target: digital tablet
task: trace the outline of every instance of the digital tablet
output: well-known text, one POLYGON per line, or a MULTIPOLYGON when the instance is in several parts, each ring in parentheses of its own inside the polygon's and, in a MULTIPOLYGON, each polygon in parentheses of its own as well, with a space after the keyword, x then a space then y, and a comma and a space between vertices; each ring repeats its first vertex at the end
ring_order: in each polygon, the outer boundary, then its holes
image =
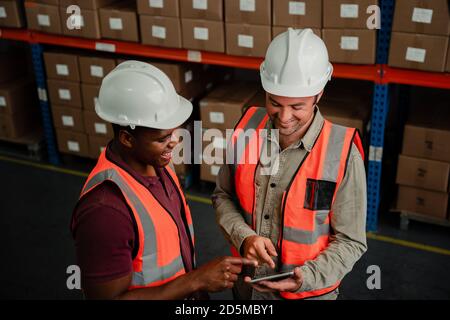
POLYGON ((294 271, 289 271, 291 272, 286 272, 262 277, 253 279, 248 283, 256 283, 262 281, 276 281, 288 278, 293 276, 294 275, 294 271))

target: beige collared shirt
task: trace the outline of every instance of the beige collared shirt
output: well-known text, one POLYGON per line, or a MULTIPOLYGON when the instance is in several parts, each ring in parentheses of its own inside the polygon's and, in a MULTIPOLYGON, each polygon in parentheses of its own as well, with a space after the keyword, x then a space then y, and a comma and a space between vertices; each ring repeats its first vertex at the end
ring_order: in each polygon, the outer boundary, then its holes
MULTIPOLYGON (((255 211, 256 215, 256 230, 252 230, 245 222, 238 205, 232 200, 236 198, 234 194, 234 181, 228 165, 223 165, 218 174, 217 185, 212 197, 218 223, 228 241, 239 249, 247 236, 257 235, 271 239, 275 247, 279 251, 277 245, 281 229, 281 207, 282 195, 288 186, 301 162, 312 148, 323 126, 324 120, 319 110, 317 110, 313 121, 303 138, 280 152, 278 156, 278 169, 271 175, 261 175, 262 165, 258 165, 255 181, 256 189, 255 211)), ((332 209, 330 244, 316 259, 305 263, 301 268, 303 283, 298 292, 308 291, 330 287, 352 270, 353 266, 367 249, 366 236, 366 177, 364 163, 358 150, 354 144, 350 153, 346 173, 337 193, 332 209)), ((281 299, 280 294, 264 293, 258 292, 243 282, 241 278, 236 285, 238 296, 243 299, 281 299)), ((250 275, 261 276, 275 273, 267 266, 262 266, 254 270, 246 270, 250 275)), ((264 148, 273 148, 274 138, 269 134, 264 142, 264 148)), ((318 298, 319 299, 337 299, 338 289, 336 291, 318 298)), ((266 129, 274 127, 269 119, 266 129)), ((276 265, 278 258, 274 258, 276 265)))

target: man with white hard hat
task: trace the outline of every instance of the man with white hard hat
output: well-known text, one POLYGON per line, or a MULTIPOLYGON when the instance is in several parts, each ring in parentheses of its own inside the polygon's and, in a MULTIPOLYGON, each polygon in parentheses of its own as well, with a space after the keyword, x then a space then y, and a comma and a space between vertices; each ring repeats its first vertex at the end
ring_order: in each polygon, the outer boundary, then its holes
POLYGON ((191 215, 177 177, 171 165, 172 151, 178 142, 174 134, 175 129, 187 121, 193 110, 192 104, 177 94, 172 83, 164 73, 150 64, 136 61, 128 61, 121 64, 103 79, 96 110, 99 117, 113 124, 114 138, 100 156, 97 164, 87 179, 72 217, 71 229, 74 238, 78 263, 81 270, 83 291, 87 299, 197 299, 205 297, 201 292, 213 292, 231 288, 244 264, 253 265, 257 262, 244 258, 230 257, 219 258, 197 269, 195 264, 194 235, 191 215))
POLYGON ((333 124, 322 117, 318 105, 326 85, 331 78, 333 71, 324 42, 309 29, 299 30, 290 29, 277 36, 270 45, 260 71, 262 85, 266 92, 266 108, 250 107, 237 125, 229 146, 237 155, 233 164, 221 166, 213 199, 218 223, 231 244, 233 255, 259 260, 258 267, 245 270, 246 276, 241 276, 233 290, 237 299, 336 299, 341 281, 367 249, 365 229, 366 211, 366 182, 363 150, 357 130, 333 124), (281 280, 250 282, 250 280, 269 275, 292 271, 291 276, 281 280), (250 128, 254 130, 240 147, 237 142, 250 128), (262 155, 276 158, 267 169, 262 155), (251 162, 247 156, 256 149, 256 161, 251 162), (269 129, 276 129, 279 137, 269 129), (254 148, 259 142, 263 148, 254 148))

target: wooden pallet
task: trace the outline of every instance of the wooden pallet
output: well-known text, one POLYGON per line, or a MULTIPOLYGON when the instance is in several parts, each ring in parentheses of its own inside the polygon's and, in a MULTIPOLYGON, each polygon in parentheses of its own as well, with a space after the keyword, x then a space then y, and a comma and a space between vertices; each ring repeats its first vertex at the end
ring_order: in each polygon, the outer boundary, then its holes
POLYGON ((420 222, 437 225, 446 227, 450 227, 450 220, 447 219, 434 217, 418 213, 403 210, 393 209, 392 208, 391 212, 399 212, 400 214, 400 229, 403 230, 408 230, 410 220, 418 221, 420 222))

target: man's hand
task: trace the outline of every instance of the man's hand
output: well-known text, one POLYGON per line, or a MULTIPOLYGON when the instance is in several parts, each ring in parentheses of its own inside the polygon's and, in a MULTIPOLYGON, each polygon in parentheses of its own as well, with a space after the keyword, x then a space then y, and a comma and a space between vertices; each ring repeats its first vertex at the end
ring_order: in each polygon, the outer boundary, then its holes
MULTIPOLYGON (((261 281, 257 283, 251 285, 254 289, 260 292, 294 292, 300 289, 303 282, 303 278, 299 267, 294 268, 294 274, 292 277, 278 281, 261 281)), ((248 283, 252 280, 247 275, 244 279, 245 282, 248 283)))
POLYGON ((242 270, 242 265, 256 266, 258 261, 244 258, 230 257, 220 257, 204 265, 198 269, 192 272, 195 276, 196 280, 199 285, 199 290, 210 292, 216 292, 232 288, 242 270))
POLYGON ((278 256, 275 248, 271 240, 267 238, 255 235, 246 238, 242 244, 243 248, 243 256, 248 259, 255 260, 262 264, 266 263, 273 269, 275 268, 275 264, 271 257, 272 256, 278 256))

